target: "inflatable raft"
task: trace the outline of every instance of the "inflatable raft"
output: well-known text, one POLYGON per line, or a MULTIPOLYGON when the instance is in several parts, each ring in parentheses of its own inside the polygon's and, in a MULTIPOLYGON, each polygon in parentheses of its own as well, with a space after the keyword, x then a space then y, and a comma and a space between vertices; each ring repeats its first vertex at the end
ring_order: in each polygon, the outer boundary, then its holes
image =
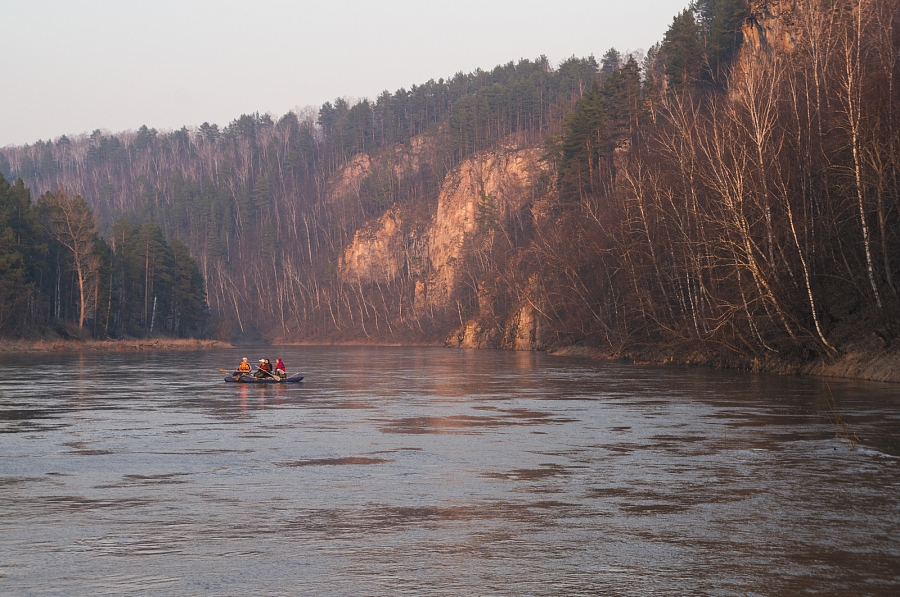
POLYGON ((256 378, 251 374, 246 374, 233 373, 224 377, 225 382, 246 383, 275 384, 286 383, 294 383, 299 382, 303 379, 302 375, 297 374, 277 380, 273 378, 256 378))

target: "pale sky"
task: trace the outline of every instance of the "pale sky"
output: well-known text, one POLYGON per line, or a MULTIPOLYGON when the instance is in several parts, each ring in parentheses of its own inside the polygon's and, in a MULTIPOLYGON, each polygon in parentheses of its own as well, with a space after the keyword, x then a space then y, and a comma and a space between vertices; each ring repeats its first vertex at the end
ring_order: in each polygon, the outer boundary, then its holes
POLYGON ((594 54, 598 60, 612 46, 623 52, 647 48, 661 39, 676 13, 688 5, 686 0, 448 0, 441 2, 407 0, 323 2, 272 0, 119 0, 0 0, 0 65, 0 147, 102 129, 117 132, 146 125, 165 131, 208 122, 225 126, 243 113, 260 112, 279 116, 294 108, 320 104, 338 97, 362 98, 439 78, 545 54, 555 66, 567 57, 594 54))

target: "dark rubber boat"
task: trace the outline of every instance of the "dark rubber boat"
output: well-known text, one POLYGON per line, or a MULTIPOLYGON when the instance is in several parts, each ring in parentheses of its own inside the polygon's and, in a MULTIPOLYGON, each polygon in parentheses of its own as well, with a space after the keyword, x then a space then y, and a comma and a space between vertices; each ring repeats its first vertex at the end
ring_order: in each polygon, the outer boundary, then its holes
POLYGON ((270 384, 291 383, 300 382, 303 378, 303 376, 296 374, 283 379, 277 380, 273 378, 265 378, 257 379, 251 374, 244 374, 242 375, 232 374, 224 377, 225 382, 248 383, 270 384))

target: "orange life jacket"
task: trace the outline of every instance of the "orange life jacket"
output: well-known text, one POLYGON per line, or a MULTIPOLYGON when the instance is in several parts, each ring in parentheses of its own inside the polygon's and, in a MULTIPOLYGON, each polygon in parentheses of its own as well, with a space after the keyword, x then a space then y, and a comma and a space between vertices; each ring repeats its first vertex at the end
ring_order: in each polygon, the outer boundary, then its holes
POLYGON ((251 369, 250 364, 247 362, 242 362, 239 366, 237 370, 243 372, 249 372, 251 369))

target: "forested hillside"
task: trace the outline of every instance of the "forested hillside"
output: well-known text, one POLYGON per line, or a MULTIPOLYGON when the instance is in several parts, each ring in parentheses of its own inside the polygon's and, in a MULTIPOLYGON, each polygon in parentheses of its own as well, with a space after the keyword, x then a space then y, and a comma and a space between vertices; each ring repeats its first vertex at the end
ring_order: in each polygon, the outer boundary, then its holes
POLYGON ((613 354, 655 354, 657 358, 703 358, 761 366, 769 359, 806 359, 838 355, 863 336, 888 347, 900 331, 897 279, 900 260, 900 137, 898 127, 898 4, 890 0, 761 0, 701 0, 675 17, 663 40, 642 56, 624 56, 612 48, 600 60, 571 58, 555 68, 543 57, 451 77, 353 103, 339 99, 318 109, 281 116, 245 115, 223 128, 208 124, 163 134, 145 126, 136 132, 59 139, 1 150, 0 171, 41 194, 61 188, 82 195, 97 215, 104 233, 114 239, 124 218, 142 231, 155 224, 165 239, 185 242, 205 278, 217 336, 260 336, 289 341, 445 342, 460 345, 537 349, 582 344, 613 354))
POLYGON ((78 339, 89 337, 151 337, 154 333, 177 337, 203 335, 206 331, 208 315, 203 278, 187 247, 176 238, 166 242, 158 226, 151 224, 133 226, 124 221, 117 222, 110 231, 108 240, 97 234, 93 212, 82 197, 70 195, 63 190, 45 193, 35 202, 20 178, 12 187, 0 174, 0 330, 6 336, 36 336, 49 330, 78 339))
MULTIPOLYGON (((425 213, 435 202, 444 177, 464 158, 513 138, 523 146, 542 143, 546 134, 558 132, 561 119, 591 83, 599 65, 592 59, 570 59, 554 70, 543 58, 429 83, 351 105, 340 99, 313 114, 289 113, 275 121, 268 116, 245 115, 222 129, 205 123, 195 131, 184 129, 163 135, 144 126, 135 133, 107 135, 97 131, 88 137, 42 142, 29 147, 5 149, 1 169, 40 193, 62 186, 85 197, 106 227, 123 218, 138 224, 157 224, 168 238, 182 239, 202 266, 219 335, 261 334, 291 338, 365 337, 365 331, 352 320, 357 311, 371 309, 371 290, 346 286, 337 274, 337 257, 363 223, 395 204, 425 213), (366 171, 352 175, 363 159, 366 171)), ((400 324, 398 338, 434 341, 444 334, 445 323, 418 320, 413 326, 400 324)), ((393 303, 381 320, 392 319, 408 295, 398 286, 388 291, 393 303)))

